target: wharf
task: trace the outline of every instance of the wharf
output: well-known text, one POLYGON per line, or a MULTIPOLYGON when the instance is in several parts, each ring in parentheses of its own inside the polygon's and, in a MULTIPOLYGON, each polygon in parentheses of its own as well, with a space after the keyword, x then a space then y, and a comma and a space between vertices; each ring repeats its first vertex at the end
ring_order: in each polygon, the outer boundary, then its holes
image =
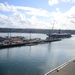
POLYGON ((15 47, 24 46, 30 46, 39 44, 43 44, 48 42, 59 41, 61 40, 59 39, 50 39, 52 40, 48 39, 50 40, 46 39, 44 40, 40 39, 38 40, 30 39, 32 40, 29 40, 25 41, 27 40, 20 42, 22 43, 16 43, 12 44, 14 43, 3 45, 5 44, 1 45, 0 44, 0 49, 7 48, 15 47))
POLYGON ((43 75, 75 75, 75 58, 67 62, 55 69, 43 75))

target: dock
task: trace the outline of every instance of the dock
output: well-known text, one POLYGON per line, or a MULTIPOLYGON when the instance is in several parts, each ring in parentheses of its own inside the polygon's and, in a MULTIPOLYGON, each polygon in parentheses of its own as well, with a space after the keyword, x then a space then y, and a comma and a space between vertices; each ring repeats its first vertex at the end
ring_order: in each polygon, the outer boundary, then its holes
POLYGON ((75 58, 73 58, 73 59, 63 64, 51 71, 43 75, 75 75, 75 58))
POLYGON ((26 46, 31 46, 41 44, 48 43, 49 42, 60 41, 62 39, 56 39, 58 38, 54 39, 43 39, 45 40, 37 38, 35 39, 29 39, 27 40, 28 39, 24 40, 20 39, 22 40, 18 39, 19 40, 15 39, 18 41, 12 41, 12 42, 8 40, 6 40, 5 44, 1 44, 0 47, 0 49, 7 48, 15 47, 26 46))

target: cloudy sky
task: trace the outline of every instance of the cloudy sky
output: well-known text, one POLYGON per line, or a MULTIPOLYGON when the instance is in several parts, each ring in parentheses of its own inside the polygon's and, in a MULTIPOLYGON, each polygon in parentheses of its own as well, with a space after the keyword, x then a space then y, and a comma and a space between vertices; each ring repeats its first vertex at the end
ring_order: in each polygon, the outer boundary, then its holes
POLYGON ((75 29, 75 0, 0 0, 0 27, 5 28, 5 27, 10 28, 38 28, 47 29, 51 29, 53 26, 54 24, 54 29, 75 29))

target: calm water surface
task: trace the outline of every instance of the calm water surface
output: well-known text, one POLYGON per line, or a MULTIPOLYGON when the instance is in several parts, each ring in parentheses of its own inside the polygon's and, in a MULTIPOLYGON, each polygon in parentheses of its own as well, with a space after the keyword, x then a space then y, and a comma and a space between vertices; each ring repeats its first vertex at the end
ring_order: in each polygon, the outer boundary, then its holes
MULTIPOLYGON (((51 70, 62 64, 67 61, 75 57, 75 36, 72 36, 74 37, 68 39, 64 39, 61 41, 54 42, 43 44, 41 44, 33 46, 26 46, 16 47, 12 48, 0 49, 0 75, 42 75, 51 70)), ((43 39, 47 36, 45 35, 39 34, 41 35, 32 35, 32 37, 42 37, 43 39)), ((29 35, 27 34, 24 36, 29 37, 29 35)))

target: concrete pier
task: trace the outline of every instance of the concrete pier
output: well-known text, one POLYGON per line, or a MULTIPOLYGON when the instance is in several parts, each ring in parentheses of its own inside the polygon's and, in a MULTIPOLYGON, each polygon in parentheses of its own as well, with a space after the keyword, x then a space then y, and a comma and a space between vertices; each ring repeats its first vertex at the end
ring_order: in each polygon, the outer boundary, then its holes
POLYGON ((51 71, 43 75, 75 75, 75 59, 73 59, 65 63, 51 71))

